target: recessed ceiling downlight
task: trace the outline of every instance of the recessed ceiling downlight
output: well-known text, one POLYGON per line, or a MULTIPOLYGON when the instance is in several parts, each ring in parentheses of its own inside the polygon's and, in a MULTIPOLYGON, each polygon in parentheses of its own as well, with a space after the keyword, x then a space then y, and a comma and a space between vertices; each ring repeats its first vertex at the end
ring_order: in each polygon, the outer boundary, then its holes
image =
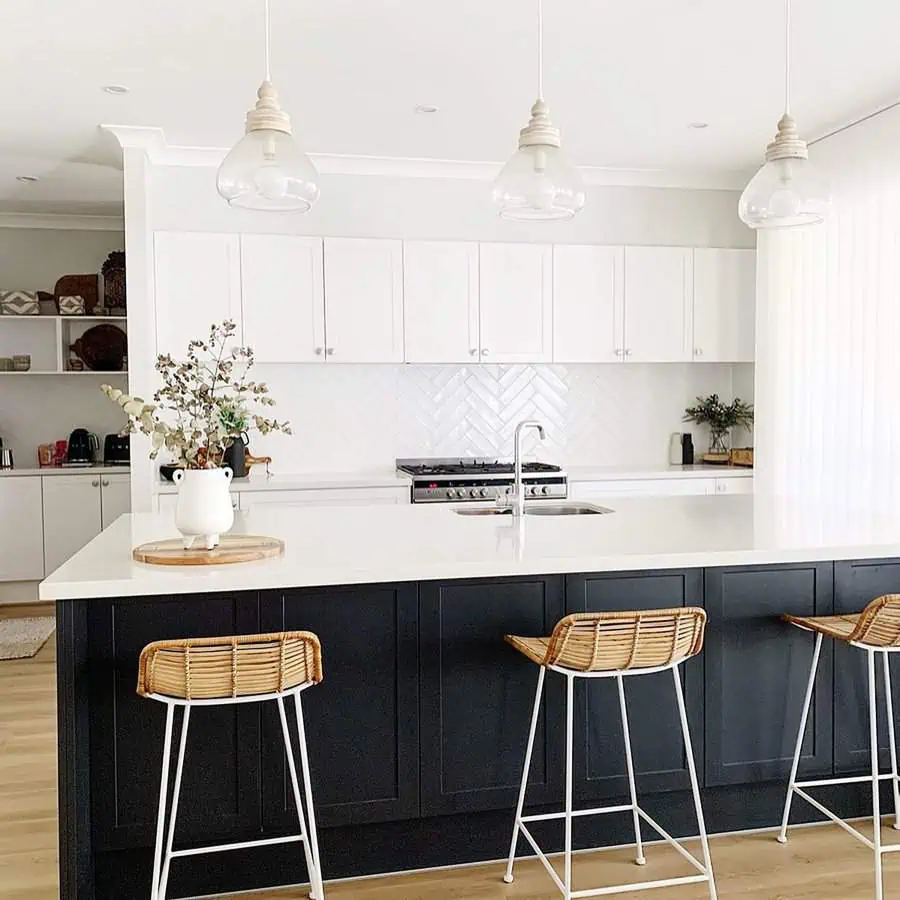
POLYGON ((102 90, 107 93, 115 95, 124 95, 130 93, 130 89, 126 86, 118 84, 110 84, 102 86, 102 90))
POLYGON ((39 181, 39 177, 31 175, 20 175, 15 177, 18 182, 29 184, 39 181))

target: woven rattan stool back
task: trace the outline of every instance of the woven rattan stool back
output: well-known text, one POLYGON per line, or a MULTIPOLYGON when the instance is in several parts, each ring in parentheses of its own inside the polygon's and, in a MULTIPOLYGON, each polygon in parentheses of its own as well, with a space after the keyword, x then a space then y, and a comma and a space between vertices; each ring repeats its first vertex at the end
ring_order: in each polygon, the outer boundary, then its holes
POLYGON ((321 646, 317 636, 311 632, 297 631, 254 635, 160 641, 146 645, 140 656, 137 692, 142 696, 157 695, 187 700, 218 699, 254 695, 277 694, 307 684, 317 684, 323 679, 321 646))
POLYGON ((859 616, 854 632, 849 639, 864 644, 882 649, 900 647, 900 594, 882 595, 869 603, 859 616))
POLYGON ((506 640, 535 662, 583 672, 615 671, 666 666, 674 664, 699 653, 703 644, 706 616, 704 609, 690 607, 626 612, 605 612, 569 615, 558 622, 550 638, 537 639, 507 636, 506 640))

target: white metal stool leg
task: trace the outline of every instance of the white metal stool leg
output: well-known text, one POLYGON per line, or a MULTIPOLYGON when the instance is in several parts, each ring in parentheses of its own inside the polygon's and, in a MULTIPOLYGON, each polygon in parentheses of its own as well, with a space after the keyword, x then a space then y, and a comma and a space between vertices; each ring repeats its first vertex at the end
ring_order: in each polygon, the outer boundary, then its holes
POLYGON ((310 847, 313 859, 315 878, 314 890, 310 893, 313 900, 324 900, 324 891, 313 800, 311 785, 311 779, 304 722, 303 718, 300 694, 296 693, 294 697, 296 719, 301 758, 302 774, 307 805, 310 847))
POLYGON ((637 865, 645 865, 646 861, 643 850, 637 801, 635 778, 626 705, 623 679, 620 674, 617 678, 617 683, 625 748, 626 760, 629 783, 636 847, 636 857, 635 861, 637 865))
POLYGON ((717 896, 705 823, 701 802, 699 786, 682 687, 678 667, 674 667, 672 671, 680 717, 683 736, 685 753, 688 766, 705 867, 705 873, 708 878, 710 900, 717 900, 717 896))
POLYGON ((574 735, 573 723, 574 715, 574 675, 567 675, 566 722, 566 765, 565 788, 565 827, 564 900, 571 900, 572 888, 572 830, 573 796, 573 757, 574 735))
POLYGON ((879 759, 877 729, 877 715, 875 661, 875 652, 868 649, 867 654, 869 704, 870 745, 873 798, 872 802, 873 812, 873 838, 875 862, 875 900, 883 900, 883 887, 881 837, 879 759))
POLYGON ((303 846, 310 884, 310 896, 314 895, 316 887, 315 864, 311 851, 303 805, 300 792, 293 749, 285 711, 283 698, 279 697, 276 699, 282 731, 282 735, 296 809, 301 832, 303 846))
POLYGON ((887 714, 887 724, 890 749, 892 782, 894 802, 894 813, 895 821, 893 826, 894 830, 900 830, 900 786, 898 786, 898 770, 895 725, 893 706, 891 676, 890 671, 889 656, 888 652, 882 652, 887 714))
POLYGON ((525 754, 524 765, 515 816, 507 869, 503 879, 507 883, 513 883, 513 867, 521 817, 523 810, 528 776, 530 768, 533 747, 539 715, 546 670, 544 666, 540 666, 527 745, 525 754))
POLYGON ((167 794, 170 764, 174 708, 172 704, 168 704, 165 729, 160 791, 152 878, 151 887, 151 900, 158 900, 159 880, 163 845, 167 794))
POLYGON ((785 803, 781 829, 776 839, 781 843, 786 843, 787 839, 786 835, 791 806, 797 778, 800 757, 815 683, 823 638, 823 634, 818 632, 816 639, 798 732, 785 803))
POLYGON ((179 745, 179 753, 176 767, 176 771, 165 851, 158 895, 158 900, 165 900, 169 873, 172 856, 173 841, 179 802, 187 737, 190 718, 190 705, 184 706, 179 745))

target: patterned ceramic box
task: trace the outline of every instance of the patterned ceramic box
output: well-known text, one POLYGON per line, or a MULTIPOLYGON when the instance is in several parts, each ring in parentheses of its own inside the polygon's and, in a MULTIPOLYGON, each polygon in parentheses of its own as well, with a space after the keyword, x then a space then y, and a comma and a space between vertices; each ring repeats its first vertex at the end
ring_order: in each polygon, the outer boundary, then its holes
POLYGON ((15 290, 0 291, 0 315, 39 315, 40 309, 38 297, 36 292, 15 290))

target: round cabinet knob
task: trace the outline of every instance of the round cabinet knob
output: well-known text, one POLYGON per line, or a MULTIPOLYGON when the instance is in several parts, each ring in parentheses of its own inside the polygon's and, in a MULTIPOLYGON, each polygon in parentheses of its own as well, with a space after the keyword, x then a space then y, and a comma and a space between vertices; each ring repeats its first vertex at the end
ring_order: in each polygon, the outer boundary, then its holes
POLYGON ((625 351, 620 348, 615 350, 615 354, 616 356, 621 357, 625 355, 625 351))
POLYGON ((695 348, 694 351, 694 355, 698 357, 703 355, 703 351, 702 348, 695 348))
POLYGON ((92 480, 91 484, 93 487, 97 487, 101 486, 99 480, 93 479, 95 480, 92 480))
POLYGON ((110 485, 110 484, 109 480, 105 479, 101 479, 101 486, 105 487, 110 485))
POLYGON ((326 355, 331 356, 334 354, 334 347, 330 347, 326 349, 326 355))
POLYGON ((478 355, 478 350, 477 348, 473 348, 469 350, 470 356, 474 357, 478 355))
POLYGON ((489 350, 485 348, 481 350, 481 355, 484 356, 488 356, 489 354, 489 350))
POLYGON ((630 349, 624 349, 624 355, 629 358, 632 354, 632 350, 630 349))
POLYGON ((321 347, 316 347, 314 351, 315 355, 319 356, 323 355, 324 349, 321 347))

